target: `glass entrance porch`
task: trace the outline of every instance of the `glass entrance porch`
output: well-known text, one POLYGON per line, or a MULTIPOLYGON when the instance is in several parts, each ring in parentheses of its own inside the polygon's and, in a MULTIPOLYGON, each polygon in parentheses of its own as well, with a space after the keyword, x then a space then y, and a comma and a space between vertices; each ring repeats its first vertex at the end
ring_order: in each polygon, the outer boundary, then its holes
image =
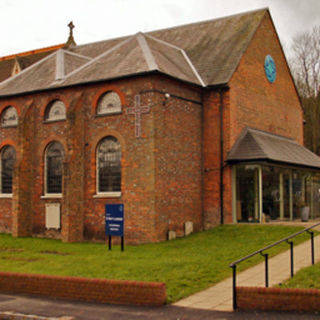
POLYGON ((259 163, 242 163, 232 166, 233 178, 233 184, 232 188, 233 192, 233 218, 234 222, 263 222, 279 220, 301 220, 320 218, 320 174, 316 170, 295 168, 259 163))

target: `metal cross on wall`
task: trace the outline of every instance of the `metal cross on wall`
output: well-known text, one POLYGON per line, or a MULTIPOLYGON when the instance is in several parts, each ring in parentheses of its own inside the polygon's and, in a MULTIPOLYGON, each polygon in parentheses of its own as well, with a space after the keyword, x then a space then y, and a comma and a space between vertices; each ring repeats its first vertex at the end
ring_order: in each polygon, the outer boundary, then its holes
POLYGON ((144 114, 148 113, 150 110, 150 106, 141 106, 141 99, 140 95, 136 95, 135 98, 135 106, 127 109, 127 114, 134 115, 135 115, 135 135, 137 138, 141 137, 141 115, 144 114))

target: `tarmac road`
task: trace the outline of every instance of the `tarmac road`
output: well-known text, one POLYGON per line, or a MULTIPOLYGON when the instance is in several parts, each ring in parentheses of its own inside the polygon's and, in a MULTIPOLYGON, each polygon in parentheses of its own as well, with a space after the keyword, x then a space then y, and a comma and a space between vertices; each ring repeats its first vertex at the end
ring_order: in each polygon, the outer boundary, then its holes
POLYGON ((108 305, 85 303, 70 301, 54 300, 38 297, 22 295, 9 295, 0 294, 0 312, 10 311, 26 315, 29 314, 45 317, 59 317, 66 316, 81 320, 131 320, 129 319, 138 320, 148 319, 159 320, 184 320, 199 319, 203 320, 212 319, 222 320, 237 319, 253 320, 254 319, 266 319, 270 320, 275 319, 285 320, 316 319, 320 319, 320 314, 307 314, 289 313, 271 312, 267 313, 247 312, 227 312, 211 311, 171 306, 170 305, 156 308, 128 306, 108 305))

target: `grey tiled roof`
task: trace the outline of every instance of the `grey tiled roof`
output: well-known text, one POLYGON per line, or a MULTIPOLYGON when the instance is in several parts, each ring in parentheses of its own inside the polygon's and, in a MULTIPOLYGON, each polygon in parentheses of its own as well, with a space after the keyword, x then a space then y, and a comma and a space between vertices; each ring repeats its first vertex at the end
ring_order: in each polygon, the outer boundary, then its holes
POLYGON ((228 162, 260 161, 264 160, 274 162, 279 162, 288 164, 315 168, 320 169, 320 157, 319 157, 306 148, 289 138, 246 127, 242 132, 230 151, 227 158, 228 162))
POLYGON ((11 74, 16 60, 18 63, 22 70, 28 67, 44 58, 53 52, 57 50, 57 47, 62 47, 63 45, 62 43, 61 45, 57 45, 52 47, 35 50, 25 53, 10 56, 8 59, 8 57, 4 57, 0 58, 0 82, 6 79, 11 77, 11 74))
POLYGON ((63 60, 65 75, 60 81, 56 81, 57 59, 57 52, 30 66, 17 75, 0 83, 0 95, 10 95, 52 88, 79 84, 94 81, 105 80, 149 72, 157 71, 200 86, 208 86, 228 83, 252 37, 266 13, 268 8, 227 17, 151 32, 145 34, 139 33, 135 35, 72 47, 67 50, 62 48, 64 56, 63 60))

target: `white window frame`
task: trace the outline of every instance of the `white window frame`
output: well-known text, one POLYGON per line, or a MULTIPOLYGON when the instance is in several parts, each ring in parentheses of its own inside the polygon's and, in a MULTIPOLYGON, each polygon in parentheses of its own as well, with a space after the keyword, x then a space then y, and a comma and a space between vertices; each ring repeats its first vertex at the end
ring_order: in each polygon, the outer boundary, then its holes
POLYGON ((0 122, 2 128, 7 128, 14 127, 18 126, 19 120, 18 112, 17 111, 15 107, 11 105, 7 105, 9 106, 5 107, 1 113, 1 117, 0 122), (8 109, 14 109, 17 117, 17 119, 16 123, 4 125, 2 121, 4 114, 8 109))
MULTIPOLYGON (((47 153, 49 148, 52 143, 56 142, 61 143, 57 141, 51 141, 46 147, 44 155, 44 195, 41 196, 41 199, 58 199, 62 198, 62 193, 48 193, 47 188, 47 153)), ((62 175, 62 187, 63 185, 63 173, 62 175)))
POLYGON ((118 114, 122 113, 122 105, 120 97, 118 93, 114 91, 110 90, 109 90, 100 95, 100 96, 97 103, 96 110, 96 116, 100 116, 111 115, 118 114), (104 96, 105 96, 112 93, 117 95, 120 102, 120 106, 109 110, 110 111, 106 110, 105 112, 99 112, 99 109, 100 103, 104 96))
MULTIPOLYGON (((92 197, 97 198, 120 198, 122 195, 122 191, 117 191, 101 192, 99 190, 99 163, 98 154, 101 143, 104 139, 112 135, 108 135, 99 140, 99 142, 96 148, 96 158, 95 156, 96 164, 96 194, 92 197)), ((120 171, 121 177, 121 182, 120 189, 122 190, 122 166, 120 171)), ((122 156, 121 148, 121 144, 119 141, 116 137, 112 136, 112 137, 116 138, 120 146, 121 158, 122 156)), ((120 163, 121 165, 121 161, 120 159, 120 163)))
POLYGON ((48 103, 45 110, 45 116, 44 121, 48 123, 51 122, 55 122, 62 121, 66 120, 66 107, 63 101, 58 99, 57 99, 48 103), (56 102, 61 102, 63 104, 64 108, 64 117, 58 118, 48 118, 48 116, 51 110, 56 102))

